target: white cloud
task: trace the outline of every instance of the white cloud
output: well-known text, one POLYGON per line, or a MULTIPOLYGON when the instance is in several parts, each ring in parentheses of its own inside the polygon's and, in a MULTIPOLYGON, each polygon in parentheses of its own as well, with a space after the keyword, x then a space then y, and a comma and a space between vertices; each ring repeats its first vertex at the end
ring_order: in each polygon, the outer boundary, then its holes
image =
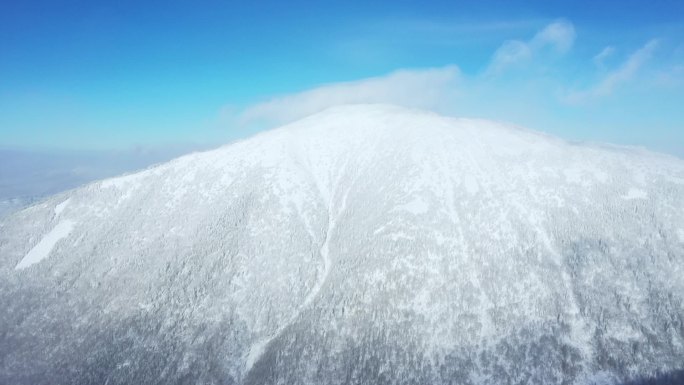
POLYGON ((605 60, 611 56, 615 53, 615 48, 611 46, 605 46, 599 53, 593 57, 593 61, 596 66, 602 69, 605 65, 605 60))
POLYGON ((642 47, 630 55, 628 59, 617 69, 609 73, 593 86, 585 90, 576 92, 572 92, 568 94, 566 100, 571 103, 581 103, 593 99, 611 95, 617 87, 632 80, 643 66, 652 56, 658 44, 658 40, 654 39, 648 42, 642 47))
POLYGON ((674 65, 659 71, 655 73, 652 82, 656 86, 668 88, 674 88, 681 87, 684 83, 684 64, 676 64, 674 65))
MULTIPOLYGON (((498 49, 489 67, 501 69, 523 64, 527 70, 501 72, 492 77, 486 72, 477 72, 471 75, 462 74, 456 66, 424 69, 400 70, 387 75, 348 82, 332 83, 301 92, 277 97, 240 109, 227 109, 223 111, 231 126, 258 129, 284 124, 318 112, 334 105, 361 103, 386 103, 436 111, 443 114, 511 121, 527 127, 563 130, 593 126, 587 119, 595 116, 595 106, 579 104, 612 94, 613 100, 620 100, 621 87, 631 82, 635 87, 630 91, 645 92, 655 81, 674 89, 683 72, 677 65, 664 73, 662 63, 649 63, 658 45, 657 39, 650 41, 612 69, 597 70, 592 64, 592 56, 582 58, 586 68, 578 69, 575 65, 565 66, 563 61, 555 60, 548 56, 566 52, 573 46, 575 33, 571 23, 557 22, 545 27, 527 41, 508 41, 498 49), (596 76, 598 80, 579 90, 572 86, 587 76, 596 76), (649 75, 648 80, 641 75, 647 71, 649 75)), ((625 115, 623 109, 610 107, 601 111, 601 119, 625 124, 625 115)), ((614 60, 616 48, 604 47, 593 59, 595 63, 603 63, 607 56, 614 60)), ((632 105, 629 92, 624 102, 632 108, 641 108, 632 105)), ((630 124, 640 121, 638 116, 629 120, 630 124)), ((646 105, 642 111, 650 111, 646 105)))
MULTIPOLYGON (((250 106, 237 114, 237 123, 242 126, 268 126, 290 122, 333 106, 343 104, 366 103, 387 103, 410 107, 434 110, 447 113, 454 110, 454 103, 459 93, 478 86, 478 78, 473 82, 462 79, 458 67, 452 65, 447 67, 413 70, 399 70, 388 75, 349 82, 344 82, 325 85, 298 93, 283 96, 250 106)), ((538 53, 546 49, 561 53, 567 52, 573 44, 575 32, 571 23, 564 21, 557 21, 548 25, 537 33, 527 42, 513 40, 504 43, 496 52, 489 69, 498 72, 506 67, 531 60, 538 53)))
POLYGON ((492 74, 496 74, 501 73, 504 69, 509 67, 514 64, 524 62, 528 60, 532 57, 532 49, 529 44, 516 40, 505 42, 495 53, 488 70, 487 73, 492 74))
POLYGON ((280 97, 249 107, 239 115, 239 124, 246 125, 257 123, 278 124, 286 123, 316 113, 334 105, 361 103, 389 103, 409 107, 437 110, 443 109, 445 101, 451 99, 452 94, 456 92, 456 86, 461 73, 455 65, 446 67, 418 70, 400 70, 385 76, 370 78, 357 81, 331 84, 294 94, 280 97))
POLYGON ((542 31, 538 32, 530 42, 529 45, 535 50, 541 49, 548 46, 552 47, 560 53, 565 53, 570 50, 574 42, 576 35, 574 27, 572 24, 566 21, 557 21, 545 27, 542 31))
POLYGON ((480 20, 476 21, 457 19, 388 18, 363 29, 364 38, 368 38, 368 34, 375 37, 379 36, 383 42, 390 42, 407 38, 427 44, 439 44, 456 45, 461 44, 465 41, 480 41, 484 38, 499 38, 529 30, 540 23, 538 19, 496 20, 480 20))
POLYGON ((533 38, 526 42, 518 40, 510 40, 501 45, 494 54, 487 70, 485 74, 492 75, 499 74, 508 68, 514 65, 529 62, 535 54, 547 48, 550 48, 561 54, 566 53, 572 47, 576 35, 574 27, 572 24, 566 21, 557 21, 548 25, 536 34, 533 38))

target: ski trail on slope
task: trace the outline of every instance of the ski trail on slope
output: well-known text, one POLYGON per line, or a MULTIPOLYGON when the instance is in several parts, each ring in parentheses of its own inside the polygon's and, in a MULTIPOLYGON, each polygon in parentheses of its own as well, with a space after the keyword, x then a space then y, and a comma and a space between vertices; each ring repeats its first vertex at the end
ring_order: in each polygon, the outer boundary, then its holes
MULTIPOLYGON (((323 267, 316 282, 296 312, 281 326, 268 336, 252 345, 247 356, 244 373, 248 373, 254 365, 264 353, 266 348, 271 342, 279 337, 302 313, 318 296, 324 283, 326 282, 331 269, 331 262, 329 254, 329 247, 331 234, 337 223, 332 212, 332 194, 325 194, 318 178, 314 178, 319 194, 323 198, 328 200, 328 222, 324 241, 319 250, 319 254, 323 262, 323 267)), ((350 191, 347 191, 342 200, 341 208, 338 213, 342 213, 346 209, 347 197, 350 191)))

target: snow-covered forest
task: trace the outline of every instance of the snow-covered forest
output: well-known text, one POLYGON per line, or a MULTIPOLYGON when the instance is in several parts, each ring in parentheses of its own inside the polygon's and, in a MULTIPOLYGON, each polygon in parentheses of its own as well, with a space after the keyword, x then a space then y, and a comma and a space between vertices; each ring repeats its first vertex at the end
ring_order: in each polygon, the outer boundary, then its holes
POLYGON ((570 143, 540 133, 486 121, 448 118, 429 113, 381 105, 335 107, 300 121, 212 151, 188 155, 138 173, 100 181, 51 197, 1 220, 0 227, 0 383, 27 384, 69 383, 340 384, 619 384, 654 378, 676 381, 684 365, 684 164, 683 160, 632 148, 570 143))

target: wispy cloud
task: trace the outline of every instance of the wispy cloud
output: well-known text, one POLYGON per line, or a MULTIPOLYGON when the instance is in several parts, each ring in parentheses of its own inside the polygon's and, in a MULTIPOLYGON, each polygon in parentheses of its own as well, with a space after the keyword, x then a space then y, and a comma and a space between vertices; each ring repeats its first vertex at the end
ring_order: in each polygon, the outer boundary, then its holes
POLYGON ((541 49, 547 46, 552 47, 561 53, 566 53, 573 45, 576 35, 574 27, 570 22, 562 20, 548 25, 541 31, 536 34, 529 44, 534 50, 541 49))
MULTIPOLYGON (((510 19, 459 17, 427 17, 417 15, 413 16, 389 16, 374 20, 361 20, 348 26, 344 33, 337 36, 327 49, 331 56, 343 63, 348 63, 358 66, 383 66, 390 62, 429 62, 437 58, 447 58, 455 53, 471 63, 480 63, 488 57, 491 47, 512 36, 525 36, 548 21, 536 18, 516 18, 510 19), (421 52, 421 59, 415 56, 415 52, 421 52)), ((460 60, 459 64, 465 69, 469 64, 460 60)))
POLYGON ((289 122, 320 111, 332 106, 343 104, 366 103, 388 103, 411 107, 430 109, 440 109, 455 91, 461 73, 455 65, 446 67, 418 70, 400 70, 385 76, 370 78, 357 81, 325 85, 308 91, 280 97, 249 107, 241 113, 238 120, 241 125, 258 124, 279 124, 289 122))
MULTIPOLYGON (((568 55, 575 42, 575 27, 567 21, 556 21, 541 29, 528 40, 509 40, 501 45, 481 70, 462 72, 457 65, 423 69, 403 69, 381 76, 346 82, 328 84, 304 91, 278 97, 240 109, 225 110, 232 125, 258 129, 290 122, 335 105, 358 103, 386 103, 431 110, 450 115, 468 116, 510 121, 521 125, 557 133, 572 132, 571 138, 607 139, 619 128, 667 123, 667 130, 671 130, 672 122, 666 117, 679 111, 677 96, 684 78, 680 59, 676 57, 667 61, 653 61, 654 56, 667 46, 656 39, 651 40, 616 64, 619 45, 595 47, 597 55, 586 55, 587 49, 575 50, 575 55, 568 55), (667 97, 657 103, 652 103, 664 91, 676 97, 667 97), (649 103, 634 102, 636 95, 645 95, 649 103), (611 103, 593 103, 600 99, 611 99, 611 103), (633 113, 625 115, 626 107, 633 113), (595 79, 587 84, 587 79, 595 79)), ((671 152, 665 139, 651 135, 642 138, 644 142, 655 143, 671 152)))
POLYGON ((594 56, 592 61, 596 66, 600 68, 604 68, 605 65, 605 61, 614 54, 616 50, 613 46, 605 46, 599 53, 594 56))
MULTIPOLYGON (((405 69, 396 71, 387 75, 348 82, 329 84, 301 92, 277 97, 248 107, 237 113, 236 123, 241 126, 267 126, 285 123, 304 117, 335 105, 359 103, 387 103, 411 107, 435 110, 446 113, 456 110, 458 95, 481 93, 482 86, 491 87, 486 76, 482 78, 477 76, 469 78, 462 74, 456 64, 443 67, 423 69, 405 69)), ((558 53, 566 53, 571 47, 575 38, 575 30, 571 23, 561 20, 547 25, 526 42, 512 40, 505 43, 497 50, 489 66, 489 71, 501 72, 504 68, 513 64, 531 60, 546 49, 558 53)), ((423 25, 421 29, 431 27, 423 25)), ((435 28, 443 28, 440 26, 431 26, 435 28)))
MULTIPOLYGON (((462 112, 461 106, 476 106, 472 109, 479 112, 510 109, 512 105, 518 107, 521 94, 533 101, 554 99, 561 105, 577 105, 613 95, 621 86, 634 81, 652 57, 659 44, 659 39, 652 39, 628 56, 623 63, 613 70, 596 72, 596 68, 589 65, 582 73, 604 73, 598 80, 583 89, 572 90, 575 79, 563 72, 543 79, 536 77, 535 71, 522 71, 522 76, 507 76, 516 70, 516 65, 525 64, 518 69, 538 68, 548 57, 540 53, 547 51, 563 55, 572 48, 576 35, 574 26, 569 21, 561 20, 547 25, 527 41, 513 40, 506 41, 497 49, 485 70, 479 75, 464 75, 455 64, 439 68, 398 70, 385 76, 362 79, 357 81, 328 84, 298 93, 278 97, 251 106, 231 114, 240 126, 265 126, 286 123, 335 105, 358 103, 387 103, 446 112, 462 112)), ((649 84, 676 84, 681 76, 681 66, 674 66, 670 71, 658 70, 649 84)), ((606 46, 590 60, 597 66, 605 68, 605 61, 618 50, 612 46, 606 46)))
POLYGON ((455 45, 454 38, 494 37, 528 30, 539 24, 539 20, 529 19, 507 20, 483 20, 475 22, 471 21, 454 20, 415 19, 411 18, 409 19, 391 19, 382 21, 369 26, 370 31, 378 33, 408 36, 412 36, 422 39, 435 39, 439 42, 448 41, 455 45))
POLYGON ((630 81, 637 75, 639 71, 651 58, 658 45, 658 39, 652 39, 639 49, 631 54, 621 66, 615 70, 610 72, 594 85, 585 90, 572 92, 567 95, 567 101, 571 103, 580 103, 597 98, 609 96, 621 85, 630 81))
POLYGON ((662 70, 657 72, 653 78, 653 84, 659 87, 668 88, 679 88, 684 86, 684 63, 679 63, 671 66, 662 70))
POLYGON ((537 54, 545 49, 550 48, 558 53, 563 54, 570 50, 575 39, 576 33, 573 25, 567 21, 561 20, 548 25, 528 41, 510 40, 501 45, 494 54, 486 73, 490 75, 496 75, 501 73, 509 67, 528 62, 537 54))
POLYGON ((458 46, 474 42, 493 41, 498 41, 509 36, 526 32, 538 27, 543 21, 537 19, 473 20, 466 20, 443 18, 438 19, 414 17, 402 18, 391 17, 383 19, 356 25, 342 41, 343 46, 355 46, 361 42, 370 42, 376 45, 399 44, 411 44, 411 43, 442 46, 458 46))

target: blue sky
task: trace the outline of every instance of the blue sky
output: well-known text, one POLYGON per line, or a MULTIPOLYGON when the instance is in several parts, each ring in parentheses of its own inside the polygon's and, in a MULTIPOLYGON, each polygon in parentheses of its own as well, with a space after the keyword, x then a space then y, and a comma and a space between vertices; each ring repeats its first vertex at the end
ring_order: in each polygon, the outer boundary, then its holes
POLYGON ((35 149, 117 150, 144 147, 220 144, 299 117, 337 103, 386 102, 435 110, 446 114, 502 120, 572 139, 636 145, 684 156, 684 1, 446 1, 244 2, 222 1, 41 1, 28 1, 0 3, 0 146, 35 149))

